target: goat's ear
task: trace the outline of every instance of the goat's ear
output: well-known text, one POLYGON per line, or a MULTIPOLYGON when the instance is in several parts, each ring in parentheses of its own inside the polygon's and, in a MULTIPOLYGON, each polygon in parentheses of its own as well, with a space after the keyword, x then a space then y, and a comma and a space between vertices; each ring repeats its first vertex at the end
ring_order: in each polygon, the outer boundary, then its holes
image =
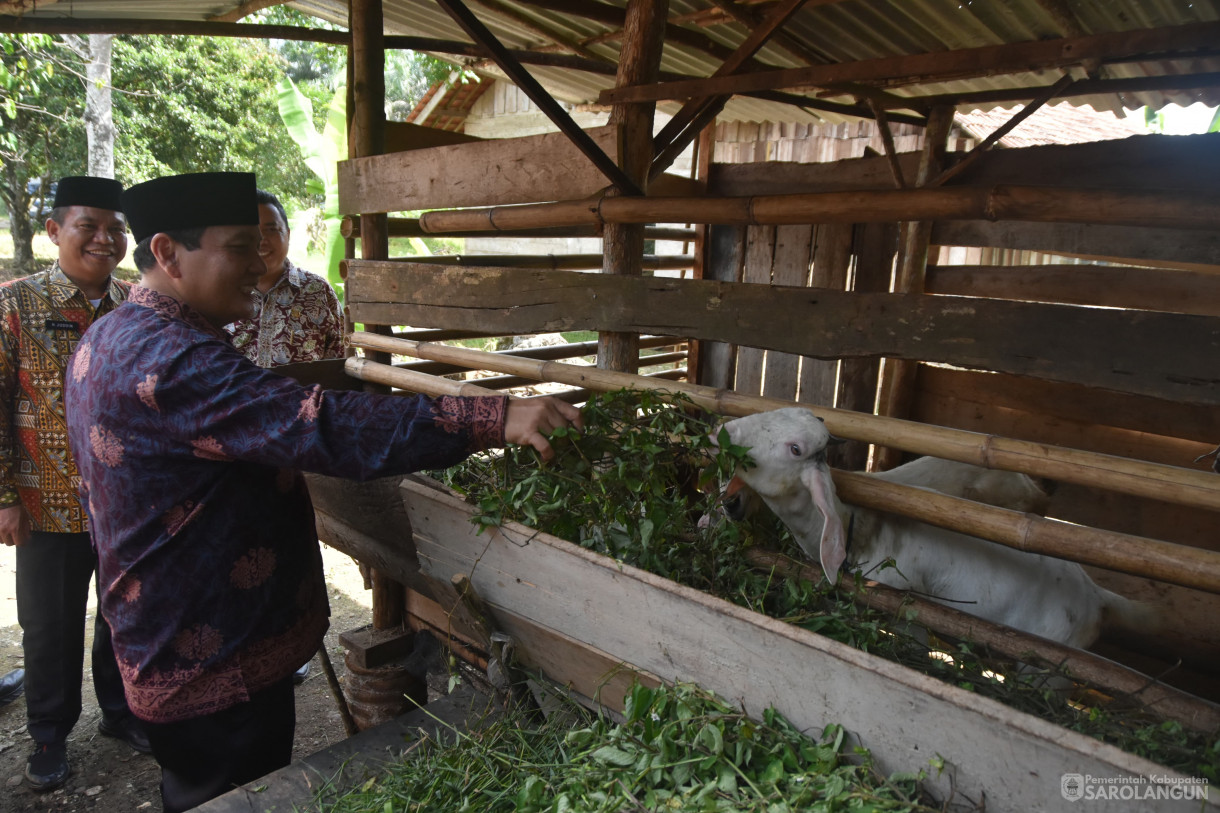
POLYGON ((828 580, 831 584, 837 584, 838 574, 846 558, 846 541, 843 526, 835 506, 834 487, 829 470, 824 466, 811 466, 802 470, 800 477, 803 484, 809 491, 815 505, 823 515, 824 523, 819 545, 818 557, 828 580))
POLYGON ((831 446, 840 445, 848 442, 848 439, 830 435, 828 438, 826 445, 831 446))

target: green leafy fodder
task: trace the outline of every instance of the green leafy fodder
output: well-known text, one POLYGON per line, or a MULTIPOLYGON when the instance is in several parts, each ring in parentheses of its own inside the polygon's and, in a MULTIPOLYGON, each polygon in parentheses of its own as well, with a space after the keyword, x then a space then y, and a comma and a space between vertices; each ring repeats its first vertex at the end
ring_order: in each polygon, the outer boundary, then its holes
POLYGON ((759 722, 702 690, 686 685, 651 689, 635 684, 626 697, 623 721, 618 723, 575 706, 544 721, 516 710, 478 730, 427 743, 377 777, 335 799, 318 802, 318 808, 329 813, 383 813, 445 810, 526 813, 608 813, 621 810, 786 812, 791 811, 925 811, 916 773, 886 777, 876 770, 866 749, 849 749, 843 728, 832 723, 815 738, 801 733, 773 709, 764 712, 759 722))
POLYGON ((700 517, 715 512, 718 481, 726 477, 745 456, 741 447, 717 448, 710 439, 713 423, 655 393, 621 391, 592 397, 583 410, 585 427, 582 432, 559 428, 551 438, 557 457, 543 467, 531 447, 514 447, 502 455, 479 456, 443 473, 440 478, 479 507, 475 521, 484 526, 500 526, 507 520, 516 520, 632 565, 684 583, 694 579, 704 590, 739 583, 750 571, 739 552, 745 539, 736 525, 722 522, 703 532, 697 526, 700 517))

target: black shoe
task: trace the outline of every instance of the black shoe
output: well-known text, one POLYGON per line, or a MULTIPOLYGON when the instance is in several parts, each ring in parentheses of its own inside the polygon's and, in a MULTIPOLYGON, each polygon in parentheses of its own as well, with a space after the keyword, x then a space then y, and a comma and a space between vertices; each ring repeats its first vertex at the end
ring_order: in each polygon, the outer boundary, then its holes
POLYGON ((301 685, 306 679, 310 672, 310 662, 307 662, 293 673, 293 681, 294 685, 301 685))
POLYGON ((24 686, 25 669, 15 669, 0 678, 0 706, 6 705, 21 696, 24 686))
POLYGON ((66 755, 66 746, 63 742, 54 744, 40 744, 28 760, 24 775, 28 784, 36 791, 43 792, 54 790, 65 784, 71 772, 66 755))
POLYGON ((108 721, 104 717, 97 728, 102 735, 125 741, 134 750, 142 754, 150 754, 152 750, 150 743, 138 719, 131 714, 117 721, 108 721))

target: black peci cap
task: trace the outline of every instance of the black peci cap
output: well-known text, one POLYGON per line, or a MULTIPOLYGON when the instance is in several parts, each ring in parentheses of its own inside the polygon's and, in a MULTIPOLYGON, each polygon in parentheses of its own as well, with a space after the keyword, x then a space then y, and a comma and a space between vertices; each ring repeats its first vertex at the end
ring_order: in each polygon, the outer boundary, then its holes
POLYGON ((57 181, 52 208, 82 206, 123 212, 121 197, 123 190, 122 186, 118 181, 107 178, 87 176, 66 176, 57 181))
POLYGON ((162 177, 132 186, 122 194, 123 209, 137 244, 158 233, 225 225, 259 225, 259 215, 254 172, 206 172, 162 177))

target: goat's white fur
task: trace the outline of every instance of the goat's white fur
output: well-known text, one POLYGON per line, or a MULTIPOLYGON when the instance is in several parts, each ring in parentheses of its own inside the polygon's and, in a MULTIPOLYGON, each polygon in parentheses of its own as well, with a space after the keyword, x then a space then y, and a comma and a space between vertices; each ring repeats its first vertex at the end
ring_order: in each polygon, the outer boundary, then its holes
MULTIPOLYGON (((789 528, 806 555, 820 563, 832 583, 847 555, 846 529, 851 528, 850 556, 867 577, 896 588, 912 590, 976 616, 1082 649, 1096 641, 1104 624, 1146 632, 1156 626, 1156 615, 1147 605, 1124 598, 1095 584, 1077 563, 1025 552, 896 515, 842 504, 837 497, 824 454, 830 435, 823 423, 805 408, 785 408, 732 420, 724 424, 733 445, 748 447, 755 466, 737 472, 789 528), (879 567, 890 558, 897 567, 879 567)), ((1020 511, 1044 511, 1048 496, 1031 477, 1017 473, 989 470, 967 464, 933 458, 922 458, 875 477, 1020 511)))

